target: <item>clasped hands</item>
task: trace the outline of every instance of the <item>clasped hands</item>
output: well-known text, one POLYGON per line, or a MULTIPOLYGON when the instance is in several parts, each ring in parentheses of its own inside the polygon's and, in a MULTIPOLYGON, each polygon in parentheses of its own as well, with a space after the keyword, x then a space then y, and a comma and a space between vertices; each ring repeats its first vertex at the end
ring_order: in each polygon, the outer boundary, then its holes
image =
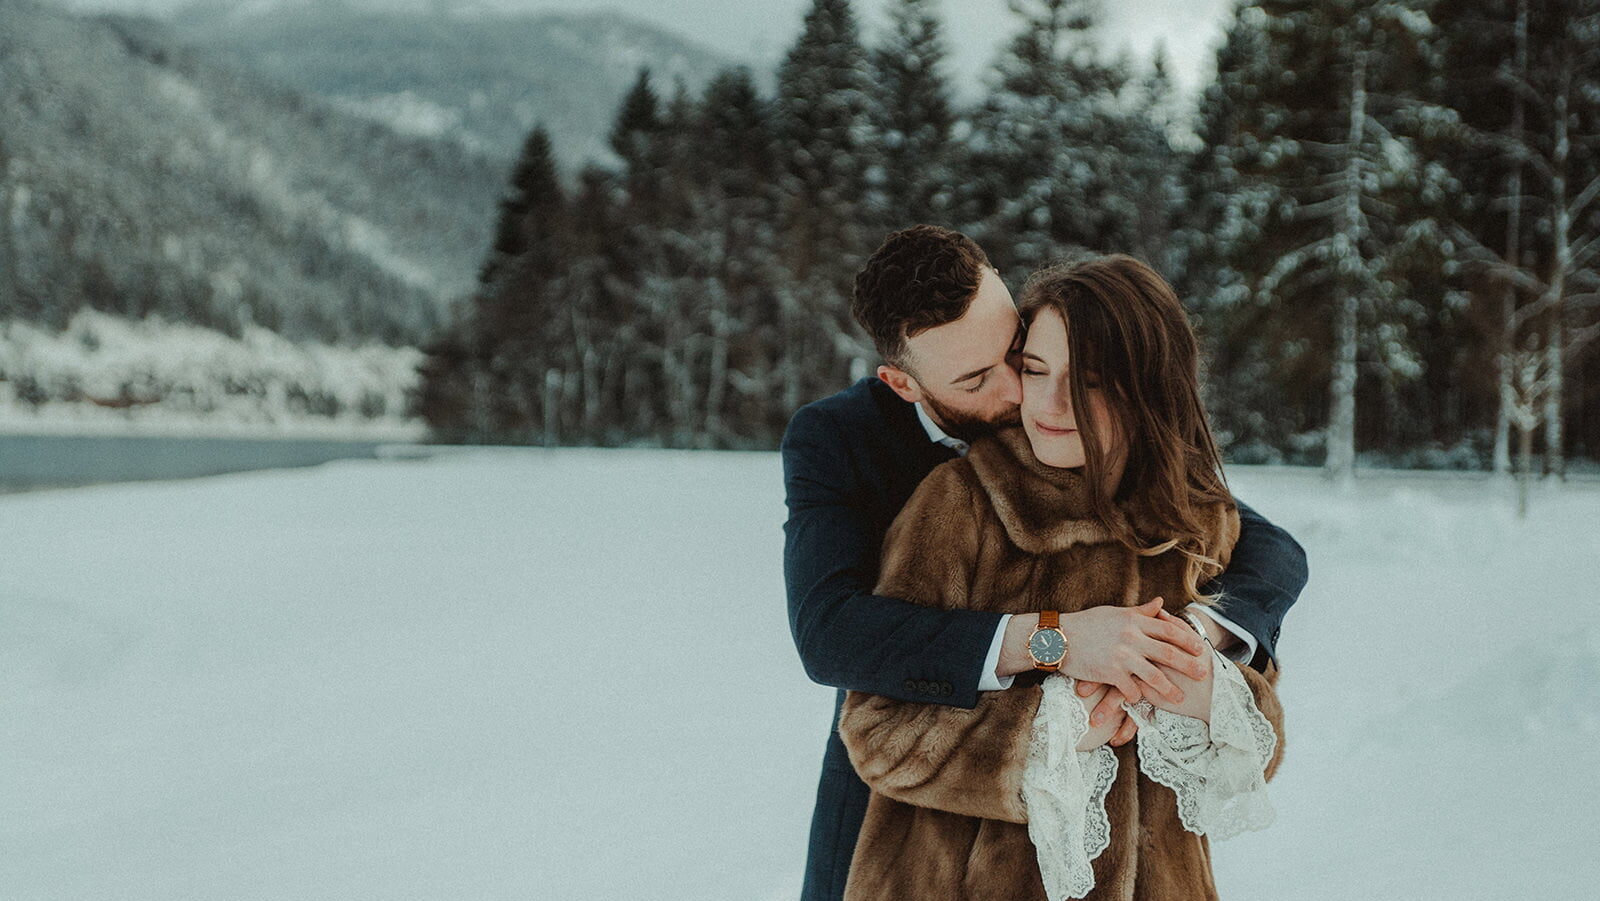
MULTIPOLYGON (((1201 635, 1189 621, 1164 611, 1160 597, 1136 607, 1100 606, 1061 616, 1062 629, 1069 635, 1068 655, 1059 671, 1077 680, 1077 694, 1091 714, 1089 731, 1078 746, 1082 751, 1107 743, 1118 746, 1134 738, 1139 725, 1121 706, 1124 700, 1131 704, 1146 698, 1156 707, 1205 720, 1209 718, 1212 687, 1212 657, 1208 638, 1201 635)), ((1037 614, 1013 616, 1012 626, 1021 637, 1021 658, 1003 662, 1002 669, 1018 673, 1033 666, 1026 652, 1026 638, 1037 625, 1037 614)), ((1004 645, 1012 646, 1010 634, 1004 645)))

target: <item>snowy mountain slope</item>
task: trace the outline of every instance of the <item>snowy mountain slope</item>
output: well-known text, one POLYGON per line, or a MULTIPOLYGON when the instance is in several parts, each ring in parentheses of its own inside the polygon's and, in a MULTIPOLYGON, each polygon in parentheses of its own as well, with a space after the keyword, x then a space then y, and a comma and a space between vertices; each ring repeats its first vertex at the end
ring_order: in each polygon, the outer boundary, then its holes
MULTIPOLYGON (((833 690, 807 681, 789 636, 781 578, 782 481, 776 454, 477 448, 452 451, 426 462, 346 461, 308 469, 0 497, 0 530, 11 537, 0 583, 0 792, 11 815, 0 820, 0 883, 8 896, 47 899, 215 897, 297 899, 369 897, 795 899, 833 690)), ((1288 740, 1272 791, 1278 823, 1214 847, 1221 896, 1291 900, 1587 898, 1600 873, 1592 854, 1600 738, 1595 729, 1600 642, 1591 608, 1600 551, 1600 485, 1539 491, 1526 523, 1481 480, 1409 477, 1365 479, 1351 497, 1332 494, 1314 471, 1232 467, 1236 494, 1296 535, 1309 551, 1312 583, 1286 620, 1280 647, 1288 740)))
POLYGON ((27 0, 0 0, 0 115, 6 124, 0 151, 0 199, 10 215, 0 218, 0 267, 12 270, 0 283, 0 310, 59 327, 82 305, 134 318, 150 313, 230 331, 251 320, 293 338, 410 340, 429 333, 450 296, 469 285, 490 231, 504 166, 452 142, 410 137, 217 62, 214 55, 194 52, 151 20, 78 18, 27 0))
POLYGON ((284 0, 256 4, 202 3, 174 13, 170 21, 184 36, 286 84, 333 99, 343 108, 381 120, 407 133, 454 139, 481 151, 511 158, 534 123, 543 122, 551 132, 559 155, 570 165, 587 158, 610 159, 607 137, 617 104, 645 65, 663 92, 669 94, 676 79, 697 90, 732 59, 700 44, 616 12, 520 12, 478 4, 369 4, 284 0))

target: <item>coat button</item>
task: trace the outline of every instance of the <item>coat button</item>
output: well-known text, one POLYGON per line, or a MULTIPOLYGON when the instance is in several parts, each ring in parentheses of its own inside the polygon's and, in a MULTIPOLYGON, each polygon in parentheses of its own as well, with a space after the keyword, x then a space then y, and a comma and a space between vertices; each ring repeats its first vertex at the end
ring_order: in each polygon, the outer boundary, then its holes
POLYGON ((926 693, 930 692, 929 683, 925 680, 917 680, 916 687, 919 692, 926 693))
POLYGON ((915 680, 907 678, 909 679, 904 680, 903 687, 905 691, 912 692, 917 690, 917 684, 915 680))
POLYGON ((953 686, 947 681, 941 683, 941 695, 948 696, 953 694, 953 686))

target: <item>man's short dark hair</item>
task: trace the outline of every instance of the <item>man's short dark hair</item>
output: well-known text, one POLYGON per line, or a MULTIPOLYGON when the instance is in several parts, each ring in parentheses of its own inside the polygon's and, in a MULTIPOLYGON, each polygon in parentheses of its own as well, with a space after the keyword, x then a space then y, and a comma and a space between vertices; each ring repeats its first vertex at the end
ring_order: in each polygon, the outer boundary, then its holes
POLYGON ((935 225, 918 225, 890 233, 855 277, 851 312, 870 337, 884 362, 905 370, 906 339, 927 330, 956 320, 966 313, 976 293, 984 271, 990 264, 986 254, 972 239, 959 232, 935 225))

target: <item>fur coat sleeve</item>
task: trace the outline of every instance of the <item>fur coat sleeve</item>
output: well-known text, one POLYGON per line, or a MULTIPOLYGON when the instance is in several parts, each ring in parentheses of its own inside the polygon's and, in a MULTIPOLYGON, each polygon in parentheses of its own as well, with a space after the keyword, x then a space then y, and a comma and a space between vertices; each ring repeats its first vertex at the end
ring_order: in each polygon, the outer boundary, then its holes
MULTIPOLYGON (((909 701, 849 690, 842 708, 839 733, 857 773, 873 790, 904 803, 970 816, 1026 824, 1021 788, 1033 720, 1043 693, 1039 680, 1019 679, 1005 692, 983 692, 972 710, 935 703, 909 701)), ((921 484, 887 534, 877 593, 944 608, 968 608, 981 538, 980 496, 959 459, 936 468, 921 484), (942 536, 939 542, 905 540, 908 529, 916 534, 942 536)))

